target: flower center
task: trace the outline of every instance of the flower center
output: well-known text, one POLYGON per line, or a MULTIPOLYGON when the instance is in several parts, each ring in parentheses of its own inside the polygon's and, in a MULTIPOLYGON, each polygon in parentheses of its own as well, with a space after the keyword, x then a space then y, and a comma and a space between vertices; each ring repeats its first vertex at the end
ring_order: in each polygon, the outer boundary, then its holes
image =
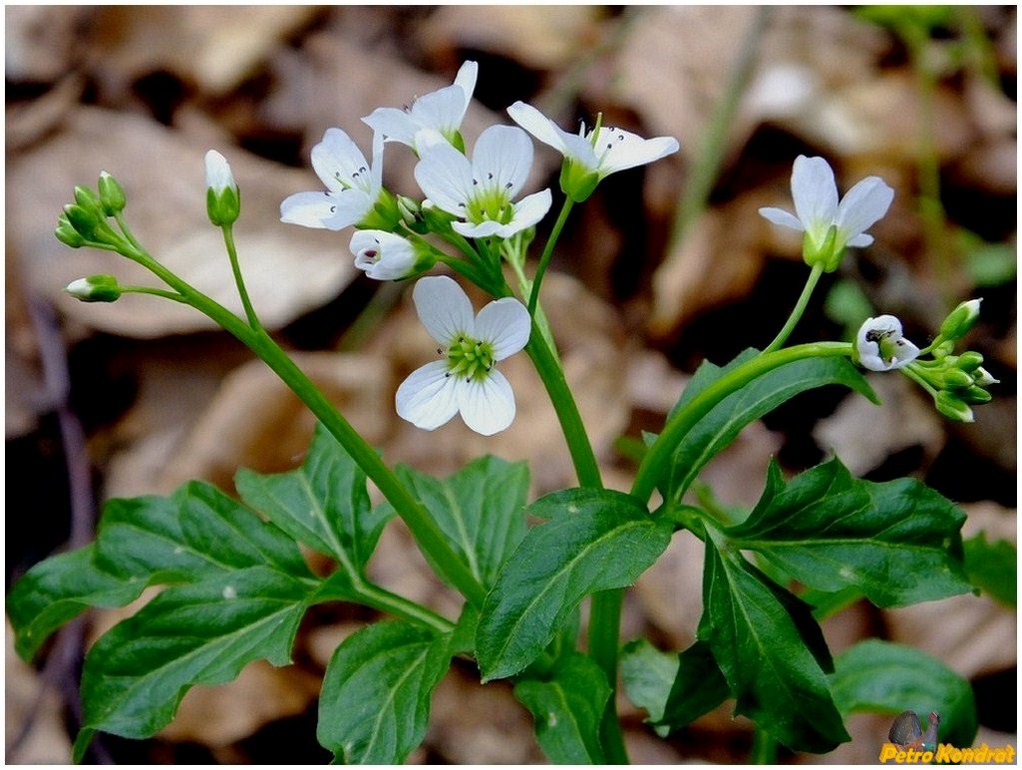
POLYGON ((493 346, 489 343, 476 340, 461 334, 446 350, 448 362, 448 376, 462 377, 468 380, 484 381, 495 364, 493 346))
POLYGON ((902 339, 898 338, 896 330, 888 328, 889 329, 871 329, 866 333, 865 338, 868 342, 872 342, 877 343, 881 359, 887 363, 889 363, 898 358, 898 354, 901 353, 904 347, 904 343, 902 339))
POLYGON ((513 210, 508 193, 511 182, 502 187, 494 184, 495 179, 493 173, 488 173, 485 180, 473 180, 476 190, 475 194, 468 200, 466 208, 466 219, 476 225, 486 221, 494 221, 504 224, 510 223, 513 217, 513 210))

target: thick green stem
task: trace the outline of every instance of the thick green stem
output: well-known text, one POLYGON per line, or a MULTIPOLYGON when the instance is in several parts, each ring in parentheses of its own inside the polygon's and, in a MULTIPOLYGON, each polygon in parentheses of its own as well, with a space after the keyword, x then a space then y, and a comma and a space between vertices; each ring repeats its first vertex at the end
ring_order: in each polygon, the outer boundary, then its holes
POLYGON ((753 737, 753 743, 750 755, 750 760, 752 764, 776 764, 777 760, 777 752, 778 744, 770 735, 757 727, 753 737))
POLYGON ((528 307, 530 315, 535 315, 541 284, 547 268, 552 256, 553 250, 574 204, 570 198, 566 198, 542 253, 532 285, 532 290, 529 298, 528 307))
POLYGON ((671 418, 660 435, 650 448, 640 466, 630 494, 641 500, 647 501, 661 478, 674 450, 690 429, 715 406, 722 400, 764 374, 782 365, 805 358, 835 356, 851 356, 854 349, 850 343, 820 342, 796 346, 760 355, 716 381, 671 418))
POLYGON ((410 494, 398 478, 332 404, 264 330, 252 328, 231 312, 179 278, 139 248, 131 257, 145 266, 183 296, 195 308, 209 317, 247 346, 275 372, 310 409, 380 490, 409 528, 420 548, 427 553, 449 581, 474 605, 481 606, 486 591, 448 544, 426 511, 410 494))
POLYGON ((242 275, 233 236, 233 227, 229 224, 221 227, 226 248, 237 288, 249 325, 256 330, 261 330, 262 326, 258 319, 249 297, 242 275))
POLYGON ((763 354, 772 352, 782 347, 803 315, 809 300, 823 272, 823 263, 817 262, 813 266, 802 292, 792 312, 784 326, 772 342, 764 349, 763 354))

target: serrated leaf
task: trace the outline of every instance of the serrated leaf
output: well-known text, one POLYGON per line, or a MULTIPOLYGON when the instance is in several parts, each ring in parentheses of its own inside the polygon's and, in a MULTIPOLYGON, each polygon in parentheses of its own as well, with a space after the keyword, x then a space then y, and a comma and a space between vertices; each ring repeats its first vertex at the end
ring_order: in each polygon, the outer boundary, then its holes
POLYGON ((1017 606, 1017 553, 1013 544, 1006 540, 1001 540, 991 543, 987 542, 985 531, 964 542, 965 569, 972 584, 980 588, 1003 605, 1013 608, 1017 606))
POLYGON ((810 588, 833 593, 854 586, 880 607, 894 607, 956 595, 971 590, 962 567, 960 529, 966 517, 954 504, 916 480, 906 479, 877 483, 855 479, 836 458, 797 476, 785 486, 775 465, 771 466, 766 492, 744 523, 724 530, 733 547, 750 550, 810 588))
POLYGON ((15 635, 16 652, 26 661, 31 660, 48 637, 57 629, 91 607, 121 607, 137 598, 145 586, 145 582, 127 583, 98 569, 93 562, 94 548, 91 544, 82 548, 52 557, 36 565, 15 583, 7 599, 7 610, 15 635))
POLYGON ((910 709, 922 715, 934 711, 942 715, 939 731, 940 740, 961 747, 971 746, 977 731, 977 713, 973 691, 968 681, 941 662, 914 648, 879 640, 868 640, 857 644, 837 657, 831 681, 835 702, 843 713, 868 712, 896 715, 910 709))
POLYGON ((206 576, 250 567, 263 566, 298 577, 312 577, 294 542, 274 525, 263 522, 251 511, 208 484, 194 481, 181 486, 170 498, 150 497, 111 500, 104 506, 96 544, 96 563, 101 569, 124 579, 166 583, 191 582, 206 576))
MULTIPOLYGON (((847 359, 827 357, 799 360, 783 365, 766 373, 721 401, 689 430, 673 453, 670 470, 662 484, 666 499, 678 501, 708 462, 732 443, 744 428, 795 396, 808 390, 830 385, 844 385, 875 401, 876 396, 862 375, 847 359)), ((693 378, 677 408, 682 407, 696 396, 689 396, 695 382, 697 394, 745 361, 754 357, 747 352, 723 369, 701 367, 698 373, 706 371, 698 381, 693 378)))
POLYGON ((290 650, 300 620, 306 608, 311 581, 301 581, 265 567, 254 567, 210 575, 200 582, 166 589, 135 615, 118 624, 97 641, 87 655, 82 677, 83 727, 75 748, 79 759, 92 732, 99 730, 130 738, 149 737, 170 722, 185 692, 195 684, 220 684, 234 679, 247 663, 264 658, 277 667, 290 663, 290 650))
POLYGON ((529 507, 529 514, 552 520, 530 530, 499 575, 483 606, 477 633, 476 650, 484 681, 515 675, 532 662, 552 640, 586 594, 630 585, 666 549, 673 531, 669 522, 653 518, 635 498, 611 490, 575 489, 548 495, 529 507))
POLYGON ((621 659, 621 674, 627 695, 632 703, 648 712, 647 722, 653 725, 657 733, 662 737, 685 727, 730 697, 730 691, 707 643, 698 641, 681 653, 662 653, 646 640, 641 638, 625 646, 621 659))
POLYGON ((490 587, 504 563, 525 535, 526 529, 525 507, 529 485, 528 465, 524 462, 510 463, 492 456, 487 456, 471 462, 454 475, 441 480, 402 465, 397 470, 398 475, 430 513, 448 541, 483 586, 490 587))
POLYGON ((546 756, 555 764, 603 764, 605 760, 599 737, 601 719, 611 691, 603 671, 588 657, 574 652, 560 659, 545 680, 522 680, 515 685, 514 695, 533 715, 537 739, 546 756))
POLYGON ((451 636, 434 633, 403 622, 381 622, 369 626, 347 638, 336 650, 327 668, 320 700, 317 736, 320 744, 334 753, 336 762, 347 764, 400 764, 420 744, 427 729, 432 692, 449 667, 451 655, 451 636))
POLYGON ((730 547, 718 531, 708 528, 703 590, 704 612, 699 625, 699 639, 708 643, 731 691, 737 699, 736 712, 748 716, 775 739, 791 749, 822 753, 849 739, 830 693, 828 681, 821 660, 822 637, 811 616, 811 608, 770 581, 730 547))
POLYGON ((242 469, 236 474, 235 483, 240 495, 247 505, 261 512, 282 530, 313 549, 338 561, 344 571, 353 577, 361 575, 376 546, 384 525, 393 512, 384 506, 372 510, 366 484, 366 475, 329 432, 319 423, 302 468, 282 474, 265 475, 242 469))

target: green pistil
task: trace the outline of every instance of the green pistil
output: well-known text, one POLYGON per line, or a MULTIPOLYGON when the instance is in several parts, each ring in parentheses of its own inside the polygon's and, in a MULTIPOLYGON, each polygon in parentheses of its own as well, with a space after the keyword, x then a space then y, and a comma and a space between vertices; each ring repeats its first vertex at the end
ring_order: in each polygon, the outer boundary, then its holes
POLYGON ((462 377, 468 380, 484 381, 495 363, 493 348, 490 343, 477 341, 467 336, 460 336, 447 348, 448 368, 448 376, 462 377))
POLYGON ((505 190, 499 188, 482 190, 468 202, 466 215, 468 220, 477 224, 486 221, 494 221, 504 224, 510 223, 513 216, 513 210, 505 190))

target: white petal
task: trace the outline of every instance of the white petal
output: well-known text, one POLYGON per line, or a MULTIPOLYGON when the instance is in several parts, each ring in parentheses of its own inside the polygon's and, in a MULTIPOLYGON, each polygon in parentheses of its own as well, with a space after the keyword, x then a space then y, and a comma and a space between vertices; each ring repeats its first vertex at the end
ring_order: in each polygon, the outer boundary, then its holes
POLYGON ((475 338, 480 341, 490 343, 493 347, 495 361, 500 361, 520 351, 527 343, 531 333, 531 318, 525 306, 515 298, 505 297, 489 303, 480 311, 475 320, 475 338))
POLYGON ((881 178, 873 176, 862 180, 850 189, 838 207, 835 223, 841 235, 849 241, 869 228, 885 215, 893 200, 894 192, 881 178))
POLYGON ((838 198, 836 183, 832 169, 824 159, 819 157, 808 158, 800 155, 794 163, 791 181, 792 196, 797 215, 805 229, 820 237, 825 236, 827 230, 833 223, 837 212, 838 198))
POLYGON ((790 213, 779 208, 771 207, 765 207, 758 210, 760 215, 772 223, 778 225, 787 227, 801 231, 803 227, 799 219, 790 213))
POLYGON ((523 198, 519 203, 513 205, 512 220, 498 229, 497 234, 503 238, 508 238, 521 231, 536 224, 546 215, 552 204, 551 190, 547 189, 523 198))
POLYGON ((599 166, 602 176, 619 171, 650 163, 678 151, 680 146, 677 140, 671 137, 659 137, 647 140, 633 133, 614 128, 605 128, 600 130, 594 149, 596 153, 601 159, 599 166))
POLYGON ((416 180, 425 195, 433 201, 439 208, 458 216, 465 216, 465 205, 472 193, 472 169, 468 160, 452 146, 445 142, 421 148, 422 158, 416 166, 414 172, 416 180))
POLYGON ((480 136, 473 150, 472 169, 474 178, 480 186, 492 189, 501 189, 511 198, 515 197, 527 179, 533 161, 533 146, 527 135, 521 128, 497 125, 485 130, 480 136))
POLYGON ((349 247, 355 258, 355 266, 366 273, 368 277, 377 280, 396 280, 408 276, 414 267, 415 259, 414 250, 409 242, 403 238, 394 234, 377 230, 360 230, 353 235, 349 247))
POLYGON ((334 210, 330 218, 324 220, 323 226, 333 230, 338 230, 348 226, 359 224, 372 210, 374 202, 362 189, 350 188, 331 195, 334 206, 334 210))
POLYGON ((413 291, 413 297, 419 317, 432 337, 443 345, 448 345, 462 335, 474 337, 474 321, 472 305, 464 291, 454 280, 446 276, 429 276, 418 280, 413 291))
POLYGON ((874 241, 873 236, 866 234, 860 234, 849 240, 846 244, 846 246, 860 248, 870 246, 874 241))
POLYGON ((585 137, 578 135, 564 135, 565 151, 565 157, 579 163, 587 169, 594 172, 598 171, 600 167, 600 162, 591 142, 585 137))
MULTIPOLYGON (((464 236, 470 238, 480 238, 489 237, 501 233, 504 227, 499 222, 491 220, 486 220, 477 224, 466 222, 456 222, 452 223, 452 227, 455 231, 464 236)), ((503 235, 500 237, 508 237, 503 235)))
POLYGON ((459 411, 467 426, 478 433, 488 436, 504 430, 514 421, 516 407, 513 392, 509 382, 503 374, 494 368, 484 380, 458 381, 456 392, 459 411))
POLYGON ((868 318, 859 329, 856 339, 856 348, 860 365, 874 371, 887 371, 904 367, 913 361, 919 354, 919 348, 903 337, 902 324, 897 317, 890 315, 884 315, 874 318, 868 318), (896 348, 890 360, 885 360, 881 353, 880 337, 884 339, 892 339, 896 348))
POLYGON ((230 188, 237 188, 236 184, 228 162, 222 154, 214 150, 209 150, 205 156, 206 187, 214 189, 218 193, 230 188))
POLYGON ((398 387, 395 397, 396 411, 400 417, 425 430, 433 430, 448 422, 458 412, 458 402, 455 376, 448 377, 447 365, 445 361, 434 361, 412 372, 398 387))
POLYGON ((370 126, 375 133, 379 134, 387 141, 396 141, 414 148, 414 134, 419 127, 413 119, 402 109, 385 107, 375 109, 369 116, 362 118, 363 122, 370 126))
POLYGON ((459 128, 467 106, 467 101, 464 89, 457 85, 452 85, 425 95, 416 100, 412 106, 410 115, 420 126, 434 128, 443 133, 450 132, 459 128))
POLYGON ((538 140, 550 146, 564 154, 566 150, 564 138, 566 134, 551 120, 534 107, 521 101, 517 101, 507 109, 509 116, 518 124, 538 140))
POLYGON ((302 192, 290 196, 283 201, 280 206, 281 221, 312 228, 342 229, 327 223, 333 220, 336 210, 337 200, 328 192, 302 192))
POLYGON ((466 108, 474 93, 478 75, 478 63, 474 61, 466 61, 461 66, 455 78, 454 84, 462 88, 465 93, 465 102, 466 108))
POLYGON ((340 191, 348 187, 368 188, 371 181, 369 165, 360 149, 344 131, 336 128, 330 128, 325 132, 323 140, 313 147, 311 154, 312 166, 327 188, 333 191, 340 191))

